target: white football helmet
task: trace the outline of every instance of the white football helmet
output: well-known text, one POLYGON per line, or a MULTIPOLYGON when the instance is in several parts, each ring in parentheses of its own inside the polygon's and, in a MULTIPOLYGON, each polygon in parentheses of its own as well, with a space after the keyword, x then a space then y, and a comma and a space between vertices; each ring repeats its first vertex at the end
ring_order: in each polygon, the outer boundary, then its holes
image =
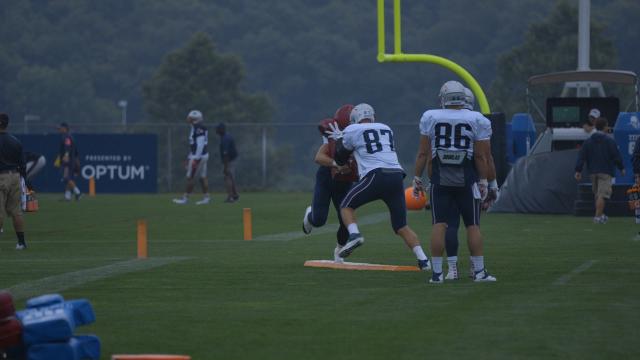
POLYGON ((359 123, 365 119, 369 119, 371 122, 375 122, 375 114, 374 110, 370 104, 362 103, 355 106, 352 110, 350 114, 350 120, 351 124, 355 124, 359 123))
POLYGON ((469 110, 473 110, 475 101, 475 98, 473 93, 470 89, 465 87, 464 89, 465 93, 465 103, 464 108, 469 110))
POLYGON ((202 121, 203 121, 203 116, 201 112, 197 110, 193 110, 189 112, 187 117, 194 123, 198 123, 202 121))
POLYGON ((457 105, 464 106, 466 102, 465 101, 466 96, 465 93, 465 88, 460 82, 456 81, 446 81, 442 86, 440 90, 439 96, 443 107, 448 106, 452 106, 457 105))

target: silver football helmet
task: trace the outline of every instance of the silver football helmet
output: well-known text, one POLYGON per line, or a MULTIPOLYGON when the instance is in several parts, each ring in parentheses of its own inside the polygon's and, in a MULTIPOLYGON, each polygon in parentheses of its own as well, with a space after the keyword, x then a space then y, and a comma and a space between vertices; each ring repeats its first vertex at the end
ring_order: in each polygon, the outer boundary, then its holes
POLYGON ((465 93, 465 103, 464 108, 469 110, 473 110, 475 101, 475 98, 473 93, 470 89, 465 87, 464 89, 465 93))
POLYGON ((351 124, 355 124, 359 123, 365 119, 369 119, 371 122, 375 122, 375 114, 374 110, 370 104, 362 103, 355 106, 352 110, 350 114, 350 120, 351 124))
POLYGON ((203 121, 203 116, 201 112, 197 110, 193 110, 189 112, 187 118, 191 120, 191 122, 196 123, 203 121))
POLYGON ((440 90, 439 96, 443 107, 456 105, 463 106, 465 105, 465 88, 460 82, 456 81, 446 81, 442 86, 440 90))

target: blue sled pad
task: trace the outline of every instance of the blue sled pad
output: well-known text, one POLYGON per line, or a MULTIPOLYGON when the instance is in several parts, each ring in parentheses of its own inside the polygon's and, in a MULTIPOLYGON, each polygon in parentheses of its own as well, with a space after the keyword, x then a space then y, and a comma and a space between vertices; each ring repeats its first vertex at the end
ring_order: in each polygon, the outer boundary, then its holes
POLYGON ((73 337, 66 342, 47 343, 37 344, 28 348, 27 355, 27 360, 82 360, 86 359, 97 360, 100 358, 100 342, 97 336, 91 335, 78 336, 73 337))
POLYGON ((27 308, 35 308, 47 306, 64 302, 63 297, 59 294, 48 294, 29 299, 26 303, 27 308))
POLYGON ((71 338, 77 326, 89 324, 95 321, 95 316, 91 304, 86 300, 82 299, 80 300, 73 300, 38 308, 32 308, 17 312, 17 315, 23 326, 23 341, 25 345, 66 341, 71 338))

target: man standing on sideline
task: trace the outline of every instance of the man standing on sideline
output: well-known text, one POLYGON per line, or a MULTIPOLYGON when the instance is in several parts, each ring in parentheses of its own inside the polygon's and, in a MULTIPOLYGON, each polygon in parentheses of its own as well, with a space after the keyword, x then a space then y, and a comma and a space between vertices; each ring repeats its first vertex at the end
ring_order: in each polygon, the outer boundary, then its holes
POLYGON ((193 110, 188 113, 186 120, 191 126, 189 137, 189 142, 190 150, 187 158, 186 175, 187 184, 185 192, 181 198, 173 199, 173 202, 177 204, 187 204, 190 196, 195 186, 195 179, 198 178, 202 188, 203 194, 203 199, 196 202, 196 205, 204 205, 210 203, 210 197, 207 176, 207 165, 209 156, 208 151, 208 129, 202 124, 203 120, 203 116, 201 112, 197 110, 193 110))
POLYGON ((18 241, 16 247, 17 250, 22 250, 27 248, 24 231, 25 226, 21 206, 21 182, 20 177, 26 177, 24 160, 24 156, 21 143, 13 136, 7 133, 7 129, 9 122, 9 116, 4 113, 0 113, 0 208, 0 227, 2 227, 5 214, 12 218, 18 241))
POLYGON ((59 125, 58 130, 62 136, 58 156, 56 162, 62 169, 63 180, 65 183, 65 187, 64 200, 71 201, 72 191, 76 200, 80 200, 82 194, 75 183, 74 179, 80 170, 80 165, 77 147, 75 140, 70 133, 69 126, 65 121, 59 125))
POLYGON ((464 86, 456 81, 448 81, 440 88, 440 98, 443 109, 429 110, 423 113, 420 122, 420 142, 415 167, 415 174, 413 182, 414 196, 420 191, 424 191, 422 176, 426 166, 431 183, 430 198, 432 213, 432 225, 431 246, 433 269, 432 277, 428 282, 438 284, 443 283, 443 257, 445 245, 445 235, 448 227, 462 217, 467 230, 467 240, 473 268, 475 282, 492 282, 497 280, 485 269, 483 251, 483 241, 480 229, 479 219, 481 202, 488 196, 488 178, 491 172, 490 138, 492 134, 490 121, 480 114, 464 109, 466 98, 464 86))
POLYGON ((589 112, 587 121, 583 124, 583 128, 585 132, 591 135, 596 131, 594 127, 596 121, 601 115, 600 111, 596 108, 592 108, 589 112))
POLYGON ((228 195, 225 202, 230 203, 236 202, 239 198, 236 186, 235 177, 235 160, 238 155, 234 139, 230 134, 226 132, 226 127, 224 123, 219 123, 216 128, 216 132, 220 137, 220 152, 223 168, 224 179, 226 190, 228 195))
POLYGON ((378 200, 382 200, 389 210, 393 231, 401 237, 417 258, 419 269, 426 271, 430 270, 431 266, 415 232, 407 224, 407 216, 403 180, 405 176, 404 170, 399 163, 393 138, 393 132, 387 125, 380 123, 375 123, 374 109, 368 104, 363 103, 354 107, 350 115, 351 124, 342 132, 335 122, 328 133, 329 137, 337 141, 335 160, 338 166, 345 166, 352 152, 356 160, 360 179, 349 191, 341 203, 341 217, 349 233, 348 241, 338 253, 339 257, 344 258, 348 256, 358 247, 364 243, 364 238, 360 233, 355 216, 356 209, 368 203, 378 200))
POLYGON ((615 166, 619 169, 622 175, 625 176, 625 171, 620 152, 614 139, 609 136, 604 132, 608 124, 607 118, 599 117, 595 122, 596 132, 583 143, 578 156, 575 168, 575 173, 574 177, 579 182, 582 178, 582 171, 585 163, 591 178, 592 188, 595 198, 595 215, 592 221, 597 224, 605 224, 609 218, 604 214, 606 199, 610 199, 612 192, 612 179, 615 175, 615 166))

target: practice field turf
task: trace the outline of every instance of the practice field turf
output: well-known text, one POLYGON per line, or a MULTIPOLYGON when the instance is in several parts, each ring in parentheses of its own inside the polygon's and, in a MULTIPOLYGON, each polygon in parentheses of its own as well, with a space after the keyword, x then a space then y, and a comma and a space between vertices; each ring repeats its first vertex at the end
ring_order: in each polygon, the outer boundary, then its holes
MULTIPOLYGON (((40 213, 26 215, 28 251, 14 251, 15 236, 8 220, 0 240, 0 288, 15 289, 19 308, 23 308, 25 297, 58 290, 67 298, 88 298, 94 305, 98 323, 78 330, 97 334, 102 339, 104 360, 116 353, 165 353, 188 354, 195 359, 530 359, 623 359, 640 358, 640 242, 633 239, 638 230, 631 218, 611 218, 607 225, 593 225, 588 217, 494 214, 483 217, 486 265, 499 282, 476 284, 467 278, 438 285, 426 284, 430 273, 334 270, 302 267, 306 260, 331 258, 334 246, 334 233, 316 228, 310 237, 301 235, 301 217, 311 194, 291 193, 247 193, 236 204, 223 204, 219 194, 209 206, 171 204, 171 195, 101 196, 70 203, 58 201, 58 195, 40 196, 40 213), (136 260, 136 219, 147 219, 149 227, 149 260, 136 260), (254 241, 242 241, 242 210, 245 206, 253 209, 254 241)), ((381 203, 359 211, 365 243, 348 261, 397 265, 415 265, 414 256, 392 232, 381 203)), ((430 213, 410 212, 409 221, 428 250, 430 213)), ((460 255, 463 275, 468 272, 468 252, 463 244, 460 255)))

